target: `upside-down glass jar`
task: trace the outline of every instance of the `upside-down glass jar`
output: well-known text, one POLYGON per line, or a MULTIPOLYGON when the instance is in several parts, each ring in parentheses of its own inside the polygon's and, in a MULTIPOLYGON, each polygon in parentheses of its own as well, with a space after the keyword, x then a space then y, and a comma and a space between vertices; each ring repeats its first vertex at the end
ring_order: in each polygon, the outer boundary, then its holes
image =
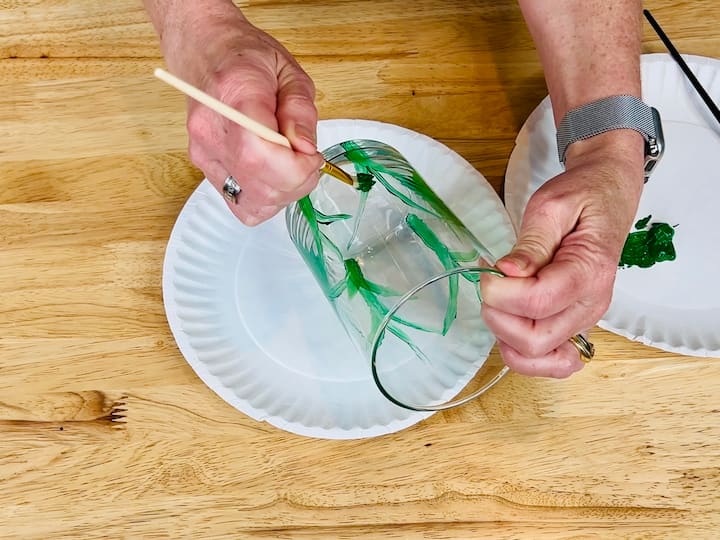
POLYGON ((358 180, 353 188, 325 175, 311 194, 286 208, 286 221, 289 234, 351 339, 367 359, 370 372, 379 391, 392 402, 407 409, 428 411, 448 409, 463 404, 487 391, 507 373, 508 369, 499 361, 486 362, 496 340, 483 321, 479 277, 484 272, 500 273, 492 267, 494 257, 431 189, 422 177, 397 150, 381 142, 369 140, 349 140, 323 151, 326 160, 348 172, 358 180))

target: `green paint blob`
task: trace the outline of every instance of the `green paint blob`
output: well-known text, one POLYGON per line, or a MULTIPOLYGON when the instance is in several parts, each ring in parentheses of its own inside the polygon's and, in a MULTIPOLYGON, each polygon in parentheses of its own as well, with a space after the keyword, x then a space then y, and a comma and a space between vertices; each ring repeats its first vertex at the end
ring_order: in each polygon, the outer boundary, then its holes
POLYGON ((635 225, 635 229, 638 230, 645 229, 649 223, 651 219, 652 215, 649 215, 644 218, 637 221, 635 225))
POLYGON ((361 172, 357 172, 357 184, 356 189, 362 192, 366 192, 370 190, 375 182, 373 175, 369 173, 361 172))
POLYGON ((676 252, 673 244, 674 228, 666 223, 650 222, 652 216, 650 215, 635 223, 635 231, 629 234, 624 245, 619 263, 619 267, 626 267, 637 266, 643 268, 648 268, 659 262, 676 260, 676 252))

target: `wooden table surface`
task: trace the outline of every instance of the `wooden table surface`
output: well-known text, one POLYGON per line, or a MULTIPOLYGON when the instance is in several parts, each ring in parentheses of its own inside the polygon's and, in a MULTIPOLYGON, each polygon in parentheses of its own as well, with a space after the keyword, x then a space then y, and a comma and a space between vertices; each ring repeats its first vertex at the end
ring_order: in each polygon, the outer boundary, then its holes
MULTIPOLYGON (((599 355, 584 371, 563 382, 510 375, 482 399, 392 435, 359 441, 329 441, 299 437, 255 421, 225 403, 200 381, 178 351, 165 318, 161 293, 162 261, 170 230, 182 206, 203 176, 187 161, 183 96, 152 78, 152 68, 162 64, 156 37, 138 0, 0 0, 0 538, 499 538, 720 538, 720 363, 715 359, 685 357, 652 349, 598 329, 592 333, 599 355), (112 411, 125 418, 111 422, 112 411)), ((372 1, 245 1, 249 18, 284 42, 317 81, 320 117, 362 117, 400 124, 435 137, 463 155, 500 190, 515 134, 546 91, 538 59, 515 2, 507 0, 372 1)), ((658 0, 645 3, 684 53, 720 56, 720 7, 716 0, 681 2, 658 0)), ((645 52, 665 51, 645 24, 645 52)))

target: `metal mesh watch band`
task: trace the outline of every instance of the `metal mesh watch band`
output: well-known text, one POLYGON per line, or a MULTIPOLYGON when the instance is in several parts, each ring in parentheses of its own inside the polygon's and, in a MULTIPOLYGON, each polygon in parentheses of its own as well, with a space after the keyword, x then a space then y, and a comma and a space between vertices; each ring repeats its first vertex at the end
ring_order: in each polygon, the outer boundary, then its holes
POLYGON ((574 142, 592 137, 611 130, 620 129, 632 129, 639 132, 648 143, 659 138, 652 108, 635 96, 625 95, 607 97, 590 103, 569 111, 562 120, 557 131, 557 141, 558 155, 560 162, 565 163, 565 156, 568 146, 574 142))

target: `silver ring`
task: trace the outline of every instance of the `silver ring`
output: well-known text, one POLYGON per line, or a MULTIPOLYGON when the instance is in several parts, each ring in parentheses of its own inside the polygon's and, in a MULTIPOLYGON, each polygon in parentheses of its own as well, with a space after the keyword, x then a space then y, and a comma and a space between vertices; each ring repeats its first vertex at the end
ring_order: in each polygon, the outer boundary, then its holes
POLYGON ((222 190, 224 198, 230 203, 237 204, 238 198, 242 191, 242 189, 232 175, 230 175, 225 179, 222 190))
POLYGON ((583 336, 581 334, 577 334, 568 339, 575 346, 578 351, 580 355, 580 360, 585 363, 589 363, 593 358, 595 353, 595 349, 593 344, 583 336))

